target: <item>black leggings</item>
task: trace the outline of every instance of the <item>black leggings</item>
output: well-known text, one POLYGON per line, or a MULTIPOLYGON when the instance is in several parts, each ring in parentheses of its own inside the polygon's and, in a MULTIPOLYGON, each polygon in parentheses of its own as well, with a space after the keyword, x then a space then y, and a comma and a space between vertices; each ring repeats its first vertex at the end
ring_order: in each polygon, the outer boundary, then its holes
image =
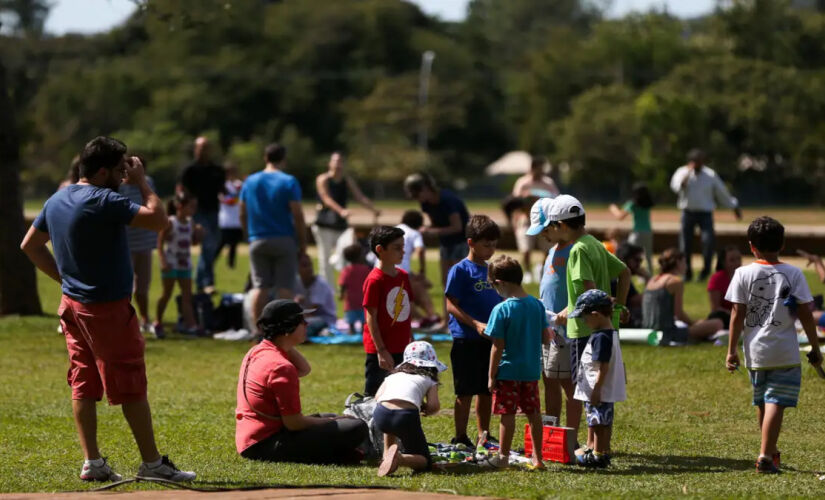
MULTIPOLYGON (((248 459, 265 461, 322 464, 356 464, 364 456, 356 448, 366 440, 368 435, 367 423, 355 418, 343 418, 334 420, 299 431, 290 431, 284 428, 279 432, 255 444, 241 452, 241 456, 248 459)), ((333 413, 313 416, 334 417, 333 413)))
POLYGON ((221 231, 221 239, 215 255, 220 255, 221 252, 225 245, 229 247, 227 259, 227 263, 229 267, 234 269, 236 258, 236 250, 237 246, 243 239, 243 230, 239 228, 223 228, 221 231))

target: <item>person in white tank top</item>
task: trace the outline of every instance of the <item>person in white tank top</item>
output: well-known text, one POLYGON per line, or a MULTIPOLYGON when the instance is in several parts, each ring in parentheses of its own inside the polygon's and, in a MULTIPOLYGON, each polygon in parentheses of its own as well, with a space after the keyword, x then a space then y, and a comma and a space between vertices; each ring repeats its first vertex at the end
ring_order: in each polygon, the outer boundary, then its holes
POLYGON ((165 331, 162 322, 163 315, 174 290, 175 282, 179 285, 181 292, 181 305, 183 320, 183 333, 197 336, 201 333, 193 312, 192 283, 191 246, 199 243, 203 233, 202 227, 194 223, 193 218, 197 205, 197 199, 185 193, 178 193, 170 203, 169 212, 175 214, 169 216, 169 225, 158 234, 158 245, 159 261, 161 266, 162 294, 157 303, 156 318, 153 327, 154 335, 160 339, 165 337, 165 331))
POLYGON ((405 348, 403 362, 395 368, 382 384, 376 394, 377 403, 373 418, 379 430, 385 434, 384 455, 378 470, 378 476, 385 476, 392 473, 400 466, 405 466, 415 470, 426 470, 432 467, 428 444, 421 425, 420 414, 429 415, 436 414, 440 408, 438 396, 438 374, 448 368, 438 360, 434 349, 429 343, 421 341, 411 343, 405 348), (400 453, 398 443, 399 439, 402 447, 400 453))

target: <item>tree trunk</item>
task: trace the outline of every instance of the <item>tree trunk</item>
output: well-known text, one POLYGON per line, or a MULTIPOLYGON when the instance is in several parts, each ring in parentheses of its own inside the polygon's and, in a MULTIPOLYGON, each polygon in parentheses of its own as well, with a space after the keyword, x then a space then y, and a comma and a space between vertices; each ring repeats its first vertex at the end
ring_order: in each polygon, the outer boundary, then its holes
POLYGON ((20 243, 27 229, 25 224, 20 186, 19 171, 20 166, 19 147, 13 108, 7 88, 5 65, 0 60, 0 316, 11 314, 31 315, 43 313, 38 293, 35 270, 32 264, 19 248, 20 243))

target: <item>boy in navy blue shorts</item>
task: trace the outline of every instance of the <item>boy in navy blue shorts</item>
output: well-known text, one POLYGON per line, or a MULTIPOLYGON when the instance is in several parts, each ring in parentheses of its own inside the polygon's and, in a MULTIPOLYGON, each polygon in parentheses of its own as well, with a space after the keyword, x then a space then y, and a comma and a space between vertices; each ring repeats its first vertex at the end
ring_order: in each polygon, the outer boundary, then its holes
POLYGON ((486 383, 492 344, 484 332, 491 312, 502 299, 487 280, 487 262, 494 254, 501 229, 486 215, 475 215, 470 218, 466 231, 469 255, 451 268, 448 275, 445 292, 449 317, 449 329, 454 341, 450 355, 453 369, 454 389, 456 396, 454 413, 455 435, 451 442, 455 444, 461 443, 472 448, 473 444, 466 432, 473 396, 476 396, 476 409, 479 440, 485 432, 489 435, 492 399, 486 383))

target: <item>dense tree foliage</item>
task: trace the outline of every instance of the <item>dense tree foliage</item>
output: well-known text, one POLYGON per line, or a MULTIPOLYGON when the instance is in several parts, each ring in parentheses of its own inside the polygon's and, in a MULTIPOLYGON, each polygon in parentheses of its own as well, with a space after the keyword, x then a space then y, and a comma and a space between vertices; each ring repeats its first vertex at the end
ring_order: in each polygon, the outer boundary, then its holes
POLYGON ((260 167, 262 146, 276 139, 290 146, 290 166, 308 190, 330 151, 344 149, 356 174, 389 187, 413 169, 428 168, 443 178, 475 178, 484 165, 514 147, 545 154, 563 167, 561 181, 574 190, 615 198, 638 179, 647 180, 660 198, 667 198, 667 178, 692 146, 707 148, 715 168, 752 200, 778 202, 793 188, 795 203, 825 192, 825 121, 825 15, 819 2, 807 10, 788 0, 728 0, 704 19, 682 20, 658 11, 612 19, 605 17, 606 0, 472 0, 465 21, 451 24, 425 15, 413 4, 397 0, 220 0, 140 1, 138 11, 123 25, 101 35, 48 37, 41 32, 48 1, 0 1, 1 18, 15 24, 0 39, 0 57, 7 68, 9 91, 17 116, 23 163, 22 178, 29 194, 42 195, 51 191, 80 145, 95 134, 115 134, 145 156, 161 190, 168 192, 187 157, 193 136, 205 133, 214 138, 221 156, 248 173, 260 167), (424 51, 435 52, 426 104, 421 98, 420 67, 424 51), (789 188, 762 189, 764 179, 782 179, 789 188), (425 129, 429 148, 422 149, 417 138, 425 129))

